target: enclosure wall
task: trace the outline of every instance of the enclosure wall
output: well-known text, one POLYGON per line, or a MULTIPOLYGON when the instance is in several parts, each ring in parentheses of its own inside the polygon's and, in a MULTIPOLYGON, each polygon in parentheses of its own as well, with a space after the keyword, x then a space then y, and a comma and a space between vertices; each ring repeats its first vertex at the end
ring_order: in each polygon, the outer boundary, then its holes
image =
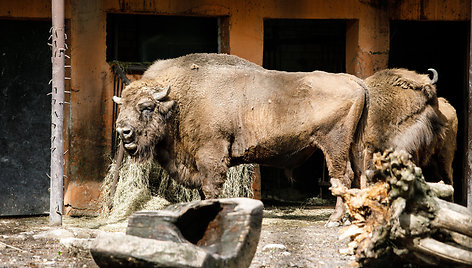
MULTIPOLYGON (((221 17, 228 18, 220 27, 226 27, 222 46, 231 53, 261 65, 263 61, 263 19, 272 18, 309 19, 339 19, 347 21, 346 38, 346 72, 364 78, 388 66, 390 20, 470 20, 470 1, 414 0, 399 1, 359 0, 296 0, 292 1, 278 0, 146 0, 67 0, 66 5, 66 19, 70 20, 70 48, 68 52, 71 57, 71 96, 70 113, 66 113, 66 173, 64 195, 66 213, 78 215, 97 213, 101 181, 104 177, 111 159, 111 149, 113 74, 106 58, 106 25, 108 13, 146 14, 151 15, 221 17)), ((49 0, 18 0, 16 1, 0 1, 0 19, 51 19, 51 7, 49 0)))

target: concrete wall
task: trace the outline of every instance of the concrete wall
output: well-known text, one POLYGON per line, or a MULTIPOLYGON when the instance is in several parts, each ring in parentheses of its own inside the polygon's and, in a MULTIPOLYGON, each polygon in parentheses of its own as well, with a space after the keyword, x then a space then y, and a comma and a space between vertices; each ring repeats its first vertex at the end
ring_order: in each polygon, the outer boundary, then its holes
MULTIPOLYGON (((244 58, 261 65, 263 60, 263 18, 343 19, 348 20, 346 38, 346 71, 363 78, 387 66, 389 46, 389 19, 420 20, 470 20, 470 1, 414 0, 395 1, 369 0, 365 1, 351 0, 296 0, 292 1, 280 0, 145 0, 66 0, 66 18, 70 20, 71 90, 70 114, 67 123, 70 134, 66 146, 68 150, 67 173, 65 188, 65 198, 66 212, 70 214, 90 214, 97 209, 101 182, 105 174, 110 161, 112 94, 112 73, 106 61, 106 13, 124 13, 199 16, 227 16, 227 49, 230 53, 244 58)), ((50 1, 45 0, 0 1, 0 18, 50 19, 50 1)))

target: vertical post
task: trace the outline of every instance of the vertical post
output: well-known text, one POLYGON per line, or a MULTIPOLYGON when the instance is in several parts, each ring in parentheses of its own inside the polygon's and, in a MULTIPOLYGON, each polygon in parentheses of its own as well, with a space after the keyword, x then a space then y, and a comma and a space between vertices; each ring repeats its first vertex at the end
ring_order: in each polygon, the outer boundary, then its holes
MULTIPOLYGON (((466 135, 467 139, 466 143, 467 145, 466 149, 465 162, 466 162, 465 169, 465 177, 463 181, 464 197, 466 204, 469 209, 472 209, 472 154, 472 12, 471 15, 470 21, 469 46, 469 57, 468 61, 469 65, 468 82, 469 86, 468 89, 467 122, 467 133, 466 135)), ((472 0, 471 2, 471 13, 472 11, 472 0)))
POLYGON ((64 0, 52 0, 52 26, 51 30, 52 38, 52 100, 51 123, 51 163, 50 170, 51 174, 50 195, 50 225, 62 225, 63 201, 63 184, 64 144, 64 101, 65 73, 64 69, 65 59, 65 42, 64 19, 64 0))
POLYGON ((261 200, 262 199, 261 186, 261 176, 260 165, 256 165, 255 163, 254 168, 254 172, 252 175, 253 182, 251 186, 253 191, 253 198, 257 200, 261 200))

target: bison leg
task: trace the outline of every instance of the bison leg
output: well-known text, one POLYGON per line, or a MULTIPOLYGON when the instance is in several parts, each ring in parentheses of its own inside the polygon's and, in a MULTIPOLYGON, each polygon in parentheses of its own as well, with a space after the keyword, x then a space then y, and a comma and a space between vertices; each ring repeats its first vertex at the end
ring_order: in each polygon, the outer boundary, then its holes
MULTIPOLYGON (((351 166, 349 159, 349 155, 348 150, 349 146, 335 146, 340 144, 332 142, 331 145, 320 146, 324 153, 330 177, 331 187, 335 188, 341 185, 345 187, 350 188, 354 177, 354 173, 351 166)), ((337 196, 337 200, 334 213, 330 217, 326 225, 329 227, 339 226, 342 220, 346 213, 346 208, 342 198, 338 197, 337 196)))
MULTIPOLYGON (((341 185, 345 187, 350 188, 351 184, 354 174, 349 161, 345 161, 345 165, 344 169, 339 166, 335 166, 331 163, 332 164, 328 164, 328 158, 328 156, 326 160, 327 162, 328 170, 331 178, 330 180, 332 189, 341 185), (339 170, 344 170, 344 174, 340 175, 338 174, 339 170)), ((326 226, 330 227, 339 226, 342 220, 346 213, 346 208, 342 198, 338 196, 336 204, 334 213, 330 217, 326 226)))
MULTIPOLYGON (((346 213, 346 207, 341 197, 338 196, 336 201, 335 210, 331 216, 329 217, 328 222, 325 226, 332 227, 339 226, 341 223, 346 213)), ((350 185, 347 183, 342 183, 339 179, 333 178, 330 179, 331 186, 332 188, 336 188, 340 185, 350 188, 350 185)))
POLYGON ((201 191, 206 199, 210 199, 217 198, 219 195, 223 186, 228 168, 229 157, 228 156, 228 143, 224 141, 219 141, 221 142, 209 144, 199 149, 196 156, 196 162, 198 171, 202 177, 202 187, 201 191))

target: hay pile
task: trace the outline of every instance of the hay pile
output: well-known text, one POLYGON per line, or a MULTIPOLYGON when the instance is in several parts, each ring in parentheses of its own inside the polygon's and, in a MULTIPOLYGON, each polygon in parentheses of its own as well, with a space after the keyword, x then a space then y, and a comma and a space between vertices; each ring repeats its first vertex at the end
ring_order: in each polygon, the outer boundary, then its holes
MULTIPOLYGON (((173 203, 184 202, 201 199, 198 191, 185 188, 177 183, 172 179, 168 175, 159 165, 156 161, 144 163, 137 163, 132 161, 130 157, 125 157, 121 166, 119 173, 119 179, 114 196, 111 196, 111 189, 116 163, 112 163, 102 185, 102 189, 101 200, 103 207, 99 217, 103 224, 110 224, 122 221, 136 211, 141 210, 155 210, 162 209, 173 203), (111 202, 112 206, 110 210, 107 205, 111 202)), ((253 197, 252 186, 253 165, 240 165, 229 169, 225 183, 220 198, 235 197, 253 197)))

